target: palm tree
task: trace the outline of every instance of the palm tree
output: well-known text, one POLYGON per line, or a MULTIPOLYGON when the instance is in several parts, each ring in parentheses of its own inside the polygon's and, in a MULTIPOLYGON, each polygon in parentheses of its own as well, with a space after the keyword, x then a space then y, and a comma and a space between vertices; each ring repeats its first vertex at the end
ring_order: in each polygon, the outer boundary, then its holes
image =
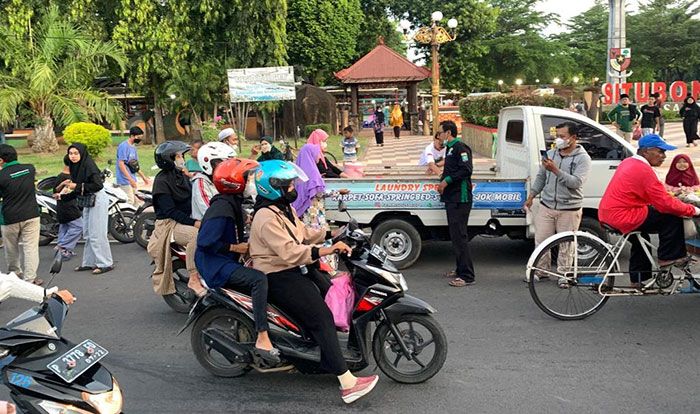
POLYGON ((51 6, 40 22, 38 27, 31 30, 28 38, 20 38, 6 26, 0 28, 0 63, 5 62, 5 72, 0 72, 0 125, 14 122, 19 106, 26 104, 33 110, 37 120, 34 130, 34 142, 32 148, 35 152, 51 152, 59 149, 54 130, 54 123, 64 126, 74 122, 94 120, 99 122, 108 121, 116 124, 122 119, 123 111, 120 104, 105 93, 97 91, 91 86, 95 77, 105 70, 111 60, 124 71, 126 60, 124 53, 114 44, 96 39, 83 29, 68 22, 61 17, 56 6, 51 6))

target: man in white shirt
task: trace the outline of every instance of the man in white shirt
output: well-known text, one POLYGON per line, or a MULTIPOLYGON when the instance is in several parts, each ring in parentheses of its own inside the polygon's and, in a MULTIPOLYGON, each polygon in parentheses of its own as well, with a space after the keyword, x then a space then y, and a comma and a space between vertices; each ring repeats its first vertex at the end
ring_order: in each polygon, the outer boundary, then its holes
POLYGON ((433 139, 432 143, 427 145, 421 155, 419 166, 428 166, 426 173, 429 175, 434 174, 438 175, 442 174, 442 169, 444 165, 445 153, 445 148, 442 139, 436 134, 433 139))

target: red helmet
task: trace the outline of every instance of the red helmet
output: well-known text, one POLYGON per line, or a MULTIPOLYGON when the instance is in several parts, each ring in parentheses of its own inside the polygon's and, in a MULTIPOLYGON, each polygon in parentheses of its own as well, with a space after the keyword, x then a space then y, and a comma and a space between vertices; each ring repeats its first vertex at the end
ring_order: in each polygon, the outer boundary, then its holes
POLYGON ((216 188, 220 193, 227 194, 236 194, 243 193, 246 186, 249 174, 260 166, 256 161, 247 159, 235 158, 231 158, 223 161, 214 169, 213 182, 216 188))

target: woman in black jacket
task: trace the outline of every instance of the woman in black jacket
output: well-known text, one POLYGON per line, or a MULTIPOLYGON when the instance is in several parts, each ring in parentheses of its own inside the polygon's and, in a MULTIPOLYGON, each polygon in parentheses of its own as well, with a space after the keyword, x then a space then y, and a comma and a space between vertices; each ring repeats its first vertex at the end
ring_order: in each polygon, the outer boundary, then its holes
MULTIPOLYGON (((82 211, 77 206, 76 200, 57 200, 56 211, 56 215, 59 226, 57 244, 57 248, 61 253, 63 260, 69 260, 76 255, 74 250, 83 233, 82 211)), ((63 190, 66 180, 70 181, 70 161, 67 155, 64 158, 64 170, 55 178, 55 186, 53 190, 54 194, 59 193, 63 190)))
POLYGON ((109 198, 103 187, 103 178, 102 174, 88 153, 85 144, 75 143, 68 147, 67 155, 69 160, 70 180, 63 180, 64 189, 55 195, 57 199, 64 201, 78 199, 78 205, 83 207, 83 222, 84 226, 83 233, 86 242, 81 266, 77 267, 76 271, 92 270, 92 274, 101 274, 113 270, 113 263, 111 251, 108 239, 108 220, 109 198))
POLYGON ((700 118, 700 108, 693 97, 687 97, 684 102, 683 106, 680 110, 680 115, 683 119, 683 126, 686 137, 687 147, 691 145, 698 146, 694 141, 700 138, 698 135, 698 121, 700 118))

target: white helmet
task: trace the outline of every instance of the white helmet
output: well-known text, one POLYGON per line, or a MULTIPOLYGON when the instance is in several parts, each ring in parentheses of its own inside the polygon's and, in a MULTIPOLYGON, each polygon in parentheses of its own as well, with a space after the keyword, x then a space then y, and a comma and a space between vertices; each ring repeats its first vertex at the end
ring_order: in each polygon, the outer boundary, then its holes
POLYGON ((208 175, 213 175, 213 168, 211 164, 212 160, 223 160, 236 157, 236 151, 230 146, 220 142, 210 142, 198 149, 197 160, 203 172, 208 175))

